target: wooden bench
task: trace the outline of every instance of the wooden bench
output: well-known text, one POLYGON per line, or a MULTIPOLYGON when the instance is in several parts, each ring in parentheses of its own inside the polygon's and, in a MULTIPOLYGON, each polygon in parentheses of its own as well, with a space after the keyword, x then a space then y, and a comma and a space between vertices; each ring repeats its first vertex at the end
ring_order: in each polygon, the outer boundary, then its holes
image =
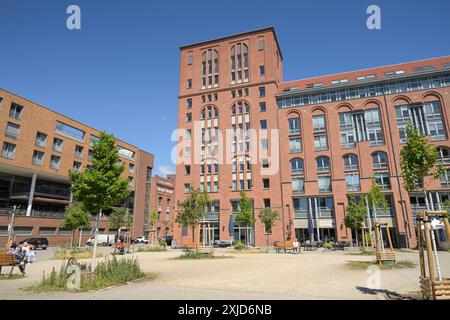
POLYGON ((213 253, 213 247, 209 246, 201 247, 197 246, 199 247, 196 247, 196 252, 200 254, 207 254, 209 255, 213 253))
POLYGON ((184 244, 184 248, 187 250, 192 250, 198 248, 200 245, 200 243, 196 242, 187 242, 184 244))
MULTIPOLYGON (((7 251, 3 250, 4 251, 0 251, 0 273, 1 275, 2 267, 7 267, 11 266, 11 270, 10 271, 9 276, 11 276, 13 271, 14 267, 18 266, 15 259, 15 255, 11 254, 8 254, 7 251)), ((22 270, 21 269, 22 275, 25 271, 25 264, 22 272, 22 270)))
POLYGON ((275 244, 275 248, 277 253, 281 252, 281 250, 282 250, 286 253, 293 250, 293 246, 292 242, 276 242, 275 244))

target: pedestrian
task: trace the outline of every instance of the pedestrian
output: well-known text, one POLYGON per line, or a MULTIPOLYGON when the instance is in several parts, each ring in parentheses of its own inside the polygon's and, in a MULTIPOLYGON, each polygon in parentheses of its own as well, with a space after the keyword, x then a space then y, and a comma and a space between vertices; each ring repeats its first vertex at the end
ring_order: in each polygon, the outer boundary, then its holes
POLYGON ((296 237, 293 242, 293 254, 298 254, 299 250, 299 243, 296 237))

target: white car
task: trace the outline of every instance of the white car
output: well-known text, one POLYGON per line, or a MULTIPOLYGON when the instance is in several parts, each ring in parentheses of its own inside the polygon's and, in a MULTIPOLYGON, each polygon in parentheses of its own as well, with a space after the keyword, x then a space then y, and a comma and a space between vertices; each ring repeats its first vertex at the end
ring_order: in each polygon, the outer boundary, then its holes
POLYGON ((136 243, 142 243, 147 244, 149 243, 149 239, 147 237, 143 236, 135 238, 133 242, 136 243))

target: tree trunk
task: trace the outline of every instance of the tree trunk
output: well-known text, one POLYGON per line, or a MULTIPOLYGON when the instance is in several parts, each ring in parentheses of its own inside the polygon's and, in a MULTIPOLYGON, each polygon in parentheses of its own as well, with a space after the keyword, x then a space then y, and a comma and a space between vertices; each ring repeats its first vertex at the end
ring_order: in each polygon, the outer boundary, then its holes
POLYGON ((75 234, 75 230, 77 229, 73 229, 72 232, 70 245, 71 249, 73 247, 73 243, 75 234))
POLYGON ((356 246, 359 247, 358 232, 358 230, 355 230, 356 239, 355 237, 356 242, 356 246))
POLYGON ((195 237, 194 233, 195 229, 195 226, 192 226, 192 241, 195 242, 195 237))

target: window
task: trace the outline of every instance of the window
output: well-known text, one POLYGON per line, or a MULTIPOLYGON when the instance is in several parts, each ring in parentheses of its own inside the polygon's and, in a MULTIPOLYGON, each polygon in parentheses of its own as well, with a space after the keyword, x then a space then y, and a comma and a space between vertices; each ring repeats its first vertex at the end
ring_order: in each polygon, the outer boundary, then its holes
POLYGON ((352 171, 358 171, 359 166, 358 165, 358 160, 357 156, 352 154, 348 154, 343 156, 344 164, 344 170, 345 172, 352 171))
POLYGON ((96 136, 91 134, 90 137, 90 146, 93 147, 94 145, 98 143, 99 139, 100 138, 96 136))
POLYGON ((395 107, 396 116, 400 141, 400 142, 405 143, 407 142, 406 129, 407 124, 410 122, 424 134, 429 135, 432 141, 445 140, 446 138, 446 133, 443 120, 441 113, 441 107, 439 101, 434 101, 421 104, 414 104, 395 107))
POLYGON ((75 158, 82 158, 83 156, 83 147, 78 145, 76 145, 75 148, 75 158))
POLYGON ((60 165, 60 157, 58 156, 52 155, 51 158, 50 164, 50 168, 55 169, 59 169, 60 165))
POLYGON ((388 172, 377 172, 374 174, 375 178, 375 182, 379 185, 381 189, 386 190, 390 189, 391 188, 390 181, 390 177, 388 172))
POLYGON ((187 59, 187 63, 188 65, 192 65, 192 59, 193 61, 192 56, 193 55, 188 55, 187 59))
POLYGON ((188 79, 187 82, 187 89, 191 89, 192 87, 192 79, 188 79))
POLYGON ((294 175, 303 174, 304 172, 303 160, 299 158, 295 158, 290 161, 291 165, 291 174, 294 175))
POLYGON ((184 193, 189 193, 190 191, 190 184, 184 184, 184 193))
POLYGON ((269 168, 269 162, 267 158, 263 159, 262 160, 262 168, 267 169, 269 168))
POLYGON ((186 120, 187 122, 191 122, 192 120, 192 113, 187 113, 186 116, 186 120))
POLYGON ((54 138, 53 143, 53 151, 58 152, 62 152, 62 150, 63 140, 56 138, 54 138))
POLYGON ((438 157, 437 161, 442 164, 450 164, 450 151, 448 148, 444 147, 438 147, 437 149, 438 153, 438 157))
POLYGON ((268 149, 268 139, 264 139, 266 138, 262 139, 261 140, 261 149, 265 150, 268 149))
POLYGON ((259 96, 260 98, 264 98, 266 96, 265 87, 260 87, 258 88, 259 90, 259 96))
POLYGON ((266 102, 260 102, 259 105, 260 112, 266 112, 266 102))
POLYGON ((289 139, 290 153, 301 153, 302 151, 302 143, 301 138, 291 138, 289 139))
POLYGON ((231 51, 231 84, 246 82, 248 82, 249 78, 249 74, 248 67, 249 63, 248 58, 248 48, 246 44, 240 43, 235 44, 237 45, 232 46, 231 51))
POLYGON ((382 152, 376 152, 372 154, 372 158, 373 168, 376 169, 386 169, 388 168, 387 157, 386 153, 382 152))
POLYGON ((130 174, 134 174, 135 172, 135 165, 133 163, 129 163, 129 172, 130 174))
POLYGON ((74 161, 73 164, 73 170, 77 171, 81 171, 81 163, 76 161, 74 161))
POLYGON ((40 227, 39 230, 39 236, 45 236, 56 235, 56 228, 54 227, 40 227))
POLYGON ((60 134, 74 138, 79 140, 83 140, 85 132, 71 126, 58 121, 57 120, 56 127, 56 131, 59 135, 60 134))
POLYGON ((190 175, 191 171, 191 166, 189 165, 185 165, 185 175, 190 175))
POLYGON ((219 65, 218 54, 217 50, 209 49, 204 51, 202 55, 202 89, 205 89, 206 87, 210 88, 213 86, 218 87, 218 71, 219 65))
POLYGON ((325 115, 317 115, 313 116, 313 128, 314 132, 322 132, 326 130, 325 119, 325 115))
POLYGON ((324 151, 328 150, 327 138, 325 135, 321 135, 319 136, 315 136, 314 139, 315 151, 324 151))
POLYGON ((265 46, 265 44, 264 40, 259 40, 258 43, 258 50, 260 51, 264 50, 265 46))
POLYGON ((303 193, 304 193, 304 179, 302 178, 293 178, 292 181, 292 190, 294 194, 303 193))
POLYGON ((271 207, 271 203, 270 199, 266 198, 268 199, 263 199, 263 208, 269 208, 271 207))
POLYGON ((45 147, 46 145, 47 138, 47 134, 39 132, 37 132, 36 137, 35 145, 41 147, 45 147))
POLYGON ((15 152, 16 146, 15 144, 11 144, 11 143, 4 142, 3 144, 2 153, 2 157, 5 158, 10 159, 14 159, 15 152))
POLYGON ((188 99, 187 100, 187 107, 188 109, 192 108, 192 99, 190 98, 188 99))
POLYGON ((319 192, 330 192, 332 191, 331 182, 331 177, 329 176, 319 176, 318 178, 318 182, 319 192))
POLYGON ((259 66, 259 74, 260 76, 264 76, 265 74, 265 66, 263 65, 261 66, 259 66))
POLYGON ((378 109, 371 109, 363 111, 339 113, 339 123, 341 138, 341 148, 352 148, 356 146, 356 142, 365 141, 369 141, 370 145, 376 146, 384 144, 384 141, 378 109))
POLYGON ((94 155, 93 150, 89 150, 88 153, 88 161, 92 161, 94 155))
POLYGON ((263 179, 263 188, 265 189, 269 189, 270 187, 270 180, 268 179, 263 179))
POLYGON ((346 187, 347 191, 356 192, 354 191, 359 191, 361 190, 360 183, 359 174, 347 174, 346 176, 345 174, 346 183, 346 187))
POLYGON ((326 173, 330 172, 330 160, 329 158, 325 156, 323 156, 316 158, 317 173, 326 173))
POLYGON ((17 139, 19 132, 20 126, 14 123, 8 122, 7 125, 5 133, 5 136, 12 139, 17 139))
POLYGON ((43 165, 44 153, 39 151, 37 151, 35 150, 33 154, 32 163, 34 165, 42 166, 43 165))
POLYGON ((260 120, 260 125, 261 129, 265 130, 266 128, 267 130, 267 120, 260 120))
POLYGON ((441 186, 444 187, 450 187, 450 169, 446 169, 444 172, 444 173, 440 178, 441 186))
POLYGON ((289 133, 290 135, 295 134, 299 134, 301 133, 300 122, 300 118, 290 118, 289 120, 288 118, 289 133))
MULTIPOLYGON (((24 107, 15 103, 12 103, 10 109, 9 116, 12 118, 19 120, 21 120, 23 115, 23 111, 24 107)), ((0 106, 1 104, 2 98, 1 100, 0 98, 0 106)))

